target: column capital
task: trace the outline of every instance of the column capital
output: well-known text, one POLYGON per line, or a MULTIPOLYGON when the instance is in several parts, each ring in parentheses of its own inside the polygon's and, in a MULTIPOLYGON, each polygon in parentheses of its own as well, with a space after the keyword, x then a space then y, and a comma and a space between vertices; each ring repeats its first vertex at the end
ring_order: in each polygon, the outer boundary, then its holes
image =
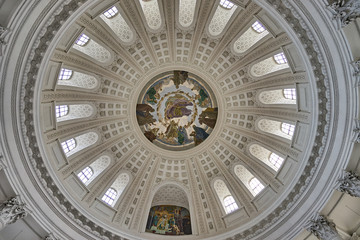
POLYGON ((341 178, 337 180, 337 182, 335 188, 335 189, 348 194, 351 196, 356 197, 360 197, 360 176, 359 176, 353 172, 350 172, 344 171, 341 178))
POLYGON ((323 240, 340 240, 342 239, 339 235, 336 229, 336 225, 331 221, 327 220, 325 216, 317 214, 306 224, 305 228, 310 232, 315 235, 318 239, 323 240))
POLYGON ((355 20, 356 18, 360 17, 360 0, 335 0, 329 7, 330 10, 333 14, 333 18, 337 20, 340 20, 341 27, 343 27, 347 25, 351 22, 355 20))
POLYGON ((3 228, 4 226, 10 224, 14 223, 19 219, 21 219, 27 216, 27 213, 25 209, 25 205, 24 203, 20 203, 20 201, 19 197, 13 197, 0 204, 0 221, 3 228))

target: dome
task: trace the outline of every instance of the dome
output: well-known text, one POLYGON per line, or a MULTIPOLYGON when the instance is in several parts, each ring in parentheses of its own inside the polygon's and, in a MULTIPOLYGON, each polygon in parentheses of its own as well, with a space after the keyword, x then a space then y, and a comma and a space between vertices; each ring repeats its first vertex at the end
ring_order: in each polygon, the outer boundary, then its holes
POLYGON ((357 90, 353 87, 356 77, 352 64, 333 67, 338 63, 350 62, 357 51, 352 40, 347 39, 323 2, 307 3, 272 0, 264 1, 238 0, 231 1, 175 0, 115 0, 101 1, 69 0, 38 4, 25 2, 16 10, 28 15, 11 23, 17 30, 2 66, 6 77, 1 89, 13 89, 3 96, 11 104, 2 106, 11 115, 2 117, 3 152, 10 164, 6 164, 7 178, 15 193, 21 196, 29 207, 31 217, 47 232, 52 232, 55 239, 168 239, 176 236, 180 239, 292 239, 303 235, 306 222, 317 212, 330 206, 328 199, 344 169, 357 171, 358 159, 349 153, 356 150, 354 130, 357 126, 357 90))

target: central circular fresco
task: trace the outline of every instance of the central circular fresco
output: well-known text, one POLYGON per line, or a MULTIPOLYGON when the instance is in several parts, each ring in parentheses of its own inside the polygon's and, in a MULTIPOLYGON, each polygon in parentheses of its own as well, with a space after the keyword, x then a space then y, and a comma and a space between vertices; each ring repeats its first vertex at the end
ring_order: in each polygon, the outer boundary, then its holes
POLYGON ((199 77, 186 71, 181 71, 177 70, 158 75, 150 81, 142 91, 138 99, 136 110, 136 115, 138 123, 143 133, 148 140, 158 146, 168 150, 184 150, 192 148, 202 143, 211 133, 215 126, 218 113, 217 103, 214 94, 206 83, 199 77))

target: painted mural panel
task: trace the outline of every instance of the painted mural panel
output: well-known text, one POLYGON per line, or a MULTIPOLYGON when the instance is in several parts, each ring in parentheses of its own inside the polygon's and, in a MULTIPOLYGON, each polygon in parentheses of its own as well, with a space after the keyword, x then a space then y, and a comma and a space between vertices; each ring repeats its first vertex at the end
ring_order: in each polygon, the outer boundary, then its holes
POLYGON ((185 208, 177 206, 163 205, 155 206, 150 209, 147 223, 146 228, 146 232, 149 232, 157 234, 168 235, 188 235, 192 234, 190 214, 188 210, 185 208))
POLYGON ((136 110, 137 121, 147 139, 157 145, 166 149, 177 150, 182 150, 191 148, 200 144, 208 137, 214 128, 216 123, 218 111, 215 100, 211 91, 207 88, 194 77, 189 77, 189 73, 185 71, 173 71, 172 73, 158 78, 155 82, 146 88, 137 105, 136 110))

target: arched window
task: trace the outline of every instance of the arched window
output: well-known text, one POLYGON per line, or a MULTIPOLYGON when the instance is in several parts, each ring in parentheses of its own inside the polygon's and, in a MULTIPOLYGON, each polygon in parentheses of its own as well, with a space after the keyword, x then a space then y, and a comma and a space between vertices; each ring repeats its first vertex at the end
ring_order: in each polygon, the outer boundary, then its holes
POLYGON ((62 122, 64 121, 91 117, 94 112, 94 108, 92 105, 86 104, 74 104, 70 105, 60 105, 56 106, 56 112, 57 122, 62 122))
POLYGON ((287 62, 287 60, 283 52, 280 53, 275 55, 274 54, 274 59, 277 64, 286 64, 287 62))
POLYGON ((244 53, 247 51, 258 42, 269 34, 269 33, 258 20, 253 25, 239 37, 234 43, 234 51, 239 54, 244 53))
POLYGON ((97 61, 103 63, 109 63, 112 58, 112 56, 109 50, 101 44, 94 40, 90 41, 90 39, 87 35, 83 34, 80 34, 82 35, 78 38, 73 46, 73 48, 87 55, 97 61))
POLYGON ((283 89, 283 94, 286 99, 296 100, 296 92, 295 88, 290 88, 288 89, 283 89))
POLYGON ((288 89, 277 89, 271 90, 259 91, 259 99, 261 103, 266 104, 296 104, 296 92, 295 88, 292 88, 288 89))
POLYGON ((57 105, 55 108, 56 116, 57 118, 67 115, 69 111, 68 110, 68 105, 57 105))
POLYGON ((93 174, 93 172, 91 168, 89 167, 84 168, 79 174, 78 172, 78 175, 79 179, 85 184, 91 177, 93 174))
POLYGON ((115 200, 117 196, 117 191, 115 189, 111 188, 109 188, 106 192, 102 198, 102 202, 103 201, 108 204, 108 205, 113 206, 115 200))
POLYGON ((122 41, 127 43, 132 41, 134 37, 134 34, 132 29, 131 29, 129 25, 123 17, 118 11, 118 10, 114 5, 113 7, 109 9, 101 15, 100 16, 100 17, 119 38, 122 41))
POLYGON ((290 136, 293 136, 295 130, 295 126, 291 124, 287 123, 282 123, 281 126, 281 131, 286 134, 290 136))
POLYGON ((258 33, 261 33, 265 31, 267 29, 258 21, 257 21, 253 24, 252 25, 252 29, 258 33))
POLYGON ((71 78, 72 74, 72 70, 68 69, 62 68, 59 75, 58 79, 61 80, 69 80, 71 78))
MULTIPOLYGON (((103 155, 98 158, 83 170, 82 171, 78 173, 79 178, 81 179, 80 177, 84 171, 86 169, 90 169, 92 172, 90 176, 88 173, 87 177, 87 179, 85 182, 83 181, 85 185, 88 185, 98 176, 110 165, 111 159, 109 156, 103 155)), ((88 172, 87 170, 86 172, 88 172)))
POLYGON ((63 149, 65 154, 66 154, 66 157, 68 157, 92 145, 96 143, 98 139, 98 134, 94 132, 89 132, 78 136, 77 136, 61 143, 63 149))
POLYGON ((225 0, 221 0, 220 3, 221 6, 227 9, 231 9, 234 5, 231 1, 225 0))
POLYGON ((281 122, 276 120, 266 119, 260 119, 257 123, 257 125, 258 129, 264 132, 265 132, 276 135, 283 138, 291 140, 296 126, 288 123, 281 122))
POLYGON ((226 0, 224 1, 221 1, 216 10, 214 14, 208 27, 209 32, 212 36, 216 36, 220 35, 228 24, 232 16, 238 7, 229 1, 226 0), (222 3, 222 2, 223 2, 223 6, 222 3))
POLYGON ((189 27, 192 23, 193 22, 196 5, 196 0, 180 0, 179 7, 179 23, 184 27, 189 27))
POLYGON ((249 181, 249 184, 251 188, 255 193, 256 195, 261 192, 264 188, 264 184, 263 186, 258 179, 254 177, 249 181))
POLYGON ((271 153, 269 156, 269 160, 271 164, 275 167, 276 171, 280 168, 284 160, 283 158, 278 155, 274 153, 271 153))
POLYGON ((278 171, 284 160, 283 158, 264 147, 260 145, 255 143, 256 144, 251 144, 249 148, 249 152, 255 157, 271 168, 275 171, 278 171))
POLYGON ((77 87, 87 89, 93 89, 98 85, 98 81, 94 76, 71 70, 62 68, 59 75, 57 83, 58 85, 63 86, 77 87))
POLYGON ((238 209, 238 207, 228 188, 223 180, 217 179, 214 183, 214 188, 224 209, 226 213, 227 214, 238 209))
POLYGON ((130 178, 129 174, 125 173, 121 173, 115 180, 112 184, 107 192, 108 193, 112 188, 111 193, 115 192, 115 194, 108 194, 107 196, 106 192, 102 199, 104 201, 110 205, 113 206, 115 205, 117 201, 120 197, 123 191, 124 191, 130 180, 130 178), (108 202, 103 199, 107 199, 111 198, 109 196, 114 196, 111 199, 111 203, 108 202))
POLYGON ((79 46, 84 46, 90 39, 87 35, 83 34, 81 34, 79 38, 75 41, 75 45, 76 44, 79 46))
MULTIPOLYGON (((247 168, 242 165, 239 164, 234 167, 234 171, 236 175, 240 180, 253 196, 255 196, 260 192, 255 191, 253 187, 253 185, 250 185, 250 181, 252 184, 256 183, 251 181, 252 179, 256 179, 258 181, 254 176, 247 168)), ((263 186, 260 182, 261 186, 263 187, 263 186)))
POLYGON ((118 9, 114 6, 112 7, 103 13, 104 16, 109 19, 113 17, 118 13, 118 9))
POLYGON ((228 214, 238 209, 238 207, 236 203, 234 198, 231 195, 224 198, 224 204, 226 213, 228 214))
POLYGON ((280 53, 273 56, 263 60, 253 65, 250 70, 251 75, 255 77, 259 77, 285 69, 289 68, 286 57, 285 57, 284 53, 280 53))
POLYGON ((65 141, 61 143, 62 148, 65 154, 69 153, 72 150, 76 147, 76 142, 74 138, 72 138, 70 139, 65 141))
POLYGON ((140 4, 142 8, 146 21, 148 25, 152 30, 156 30, 159 29, 162 23, 161 15, 160 12, 159 5, 157 0, 153 0, 147 1, 140 0, 140 4))

